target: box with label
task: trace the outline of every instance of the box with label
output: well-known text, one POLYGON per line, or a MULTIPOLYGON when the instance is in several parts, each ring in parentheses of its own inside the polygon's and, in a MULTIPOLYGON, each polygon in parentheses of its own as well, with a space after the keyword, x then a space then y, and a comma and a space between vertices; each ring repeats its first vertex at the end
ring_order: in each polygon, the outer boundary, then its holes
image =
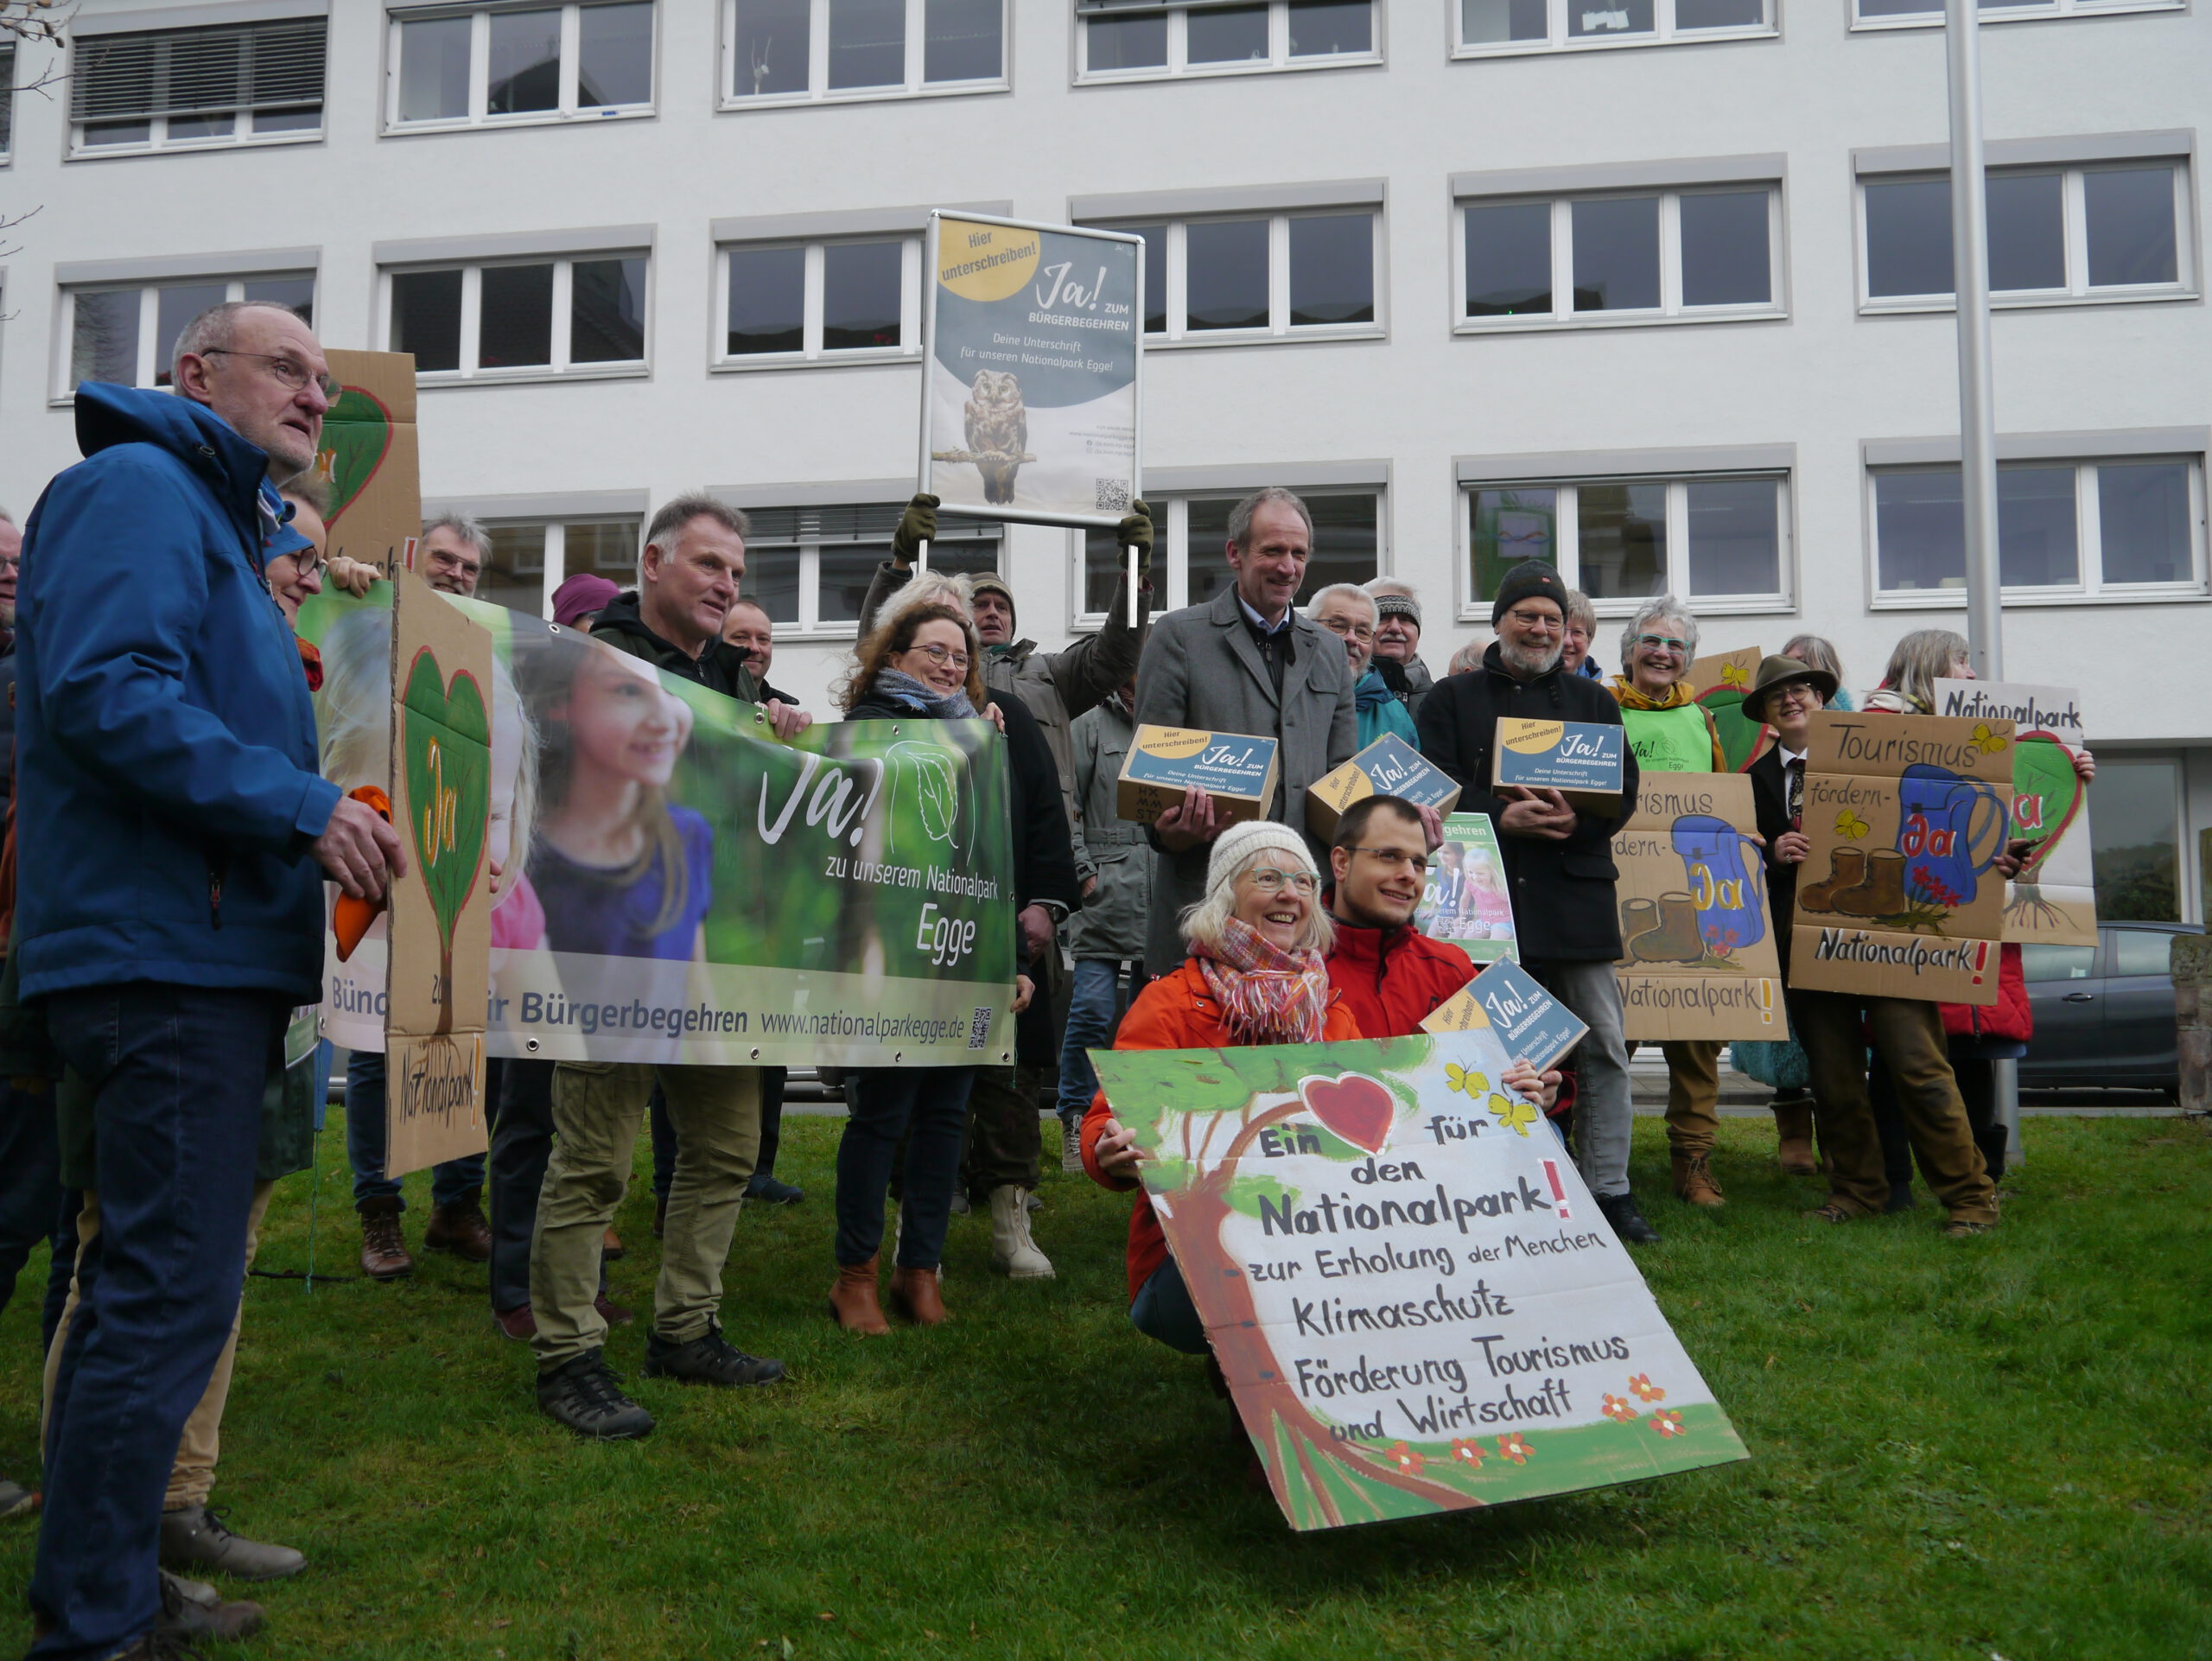
POLYGON ((1279 744, 1273 738, 1145 724, 1136 727, 1117 785, 1117 811, 1122 818, 1147 825, 1179 804, 1187 788, 1196 786, 1212 798, 1217 823, 1223 826, 1264 817, 1274 801, 1280 770, 1279 744))
POLYGON ((1623 811, 1625 745, 1624 729, 1618 724, 1501 717, 1497 722, 1493 769, 1495 786, 1555 789, 1576 809, 1601 816, 1618 816, 1623 811))
POLYGON ((1516 962, 1500 958, 1421 1021, 1424 1032, 1446 1034, 1487 1028, 1492 1031, 1510 1058, 1526 1060, 1542 1072, 1574 1047, 1587 1031, 1586 1025, 1516 962))
POLYGON ((1342 813, 1356 802, 1374 795, 1389 795, 1448 814, 1460 794, 1459 786, 1441 770, 1425 760, 1415 747, 1395 734, 1386 734, 1312 786, 1308 792, 1306 811, 1308 831, 1325 843, 1332 838, 1342 813))

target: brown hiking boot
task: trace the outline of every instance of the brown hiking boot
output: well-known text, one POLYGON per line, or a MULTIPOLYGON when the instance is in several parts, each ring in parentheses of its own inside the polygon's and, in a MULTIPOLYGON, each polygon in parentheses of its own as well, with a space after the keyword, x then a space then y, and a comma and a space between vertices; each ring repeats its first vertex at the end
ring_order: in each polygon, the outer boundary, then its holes
POLYGON ((941 1298, 938 1270, 895 1266, 890 1284, 890 1296, 893 1310, 918 1326, 936 1326, 949 1319, 941 1298))
POLYGON ((493 1238, 486 1218, 480 1206, 480 1191, 453 1205, 434 1206, 424 1236, 425 1249, 449 1251, 472 1263, 487 1263, 493 1252, 493 1238))
POLYGON ((365 1200, 358 1204, 363 1226, 363 1244, 360 1257, 361 1269, 371 1279, 387 1282, 410 1275, 416 1264, 404 1244, 401 1226, 401 1201, 397 1196, 365 1200))
POLYGON ((1778 1158, 1781 1168, 1785 1174, 1808 1176, 1820 1174, 1815 1150, 1813 1108, 1803 1102, 1777 1103, 1773 1107, 1778 1137, 1778 1158))
POLYGON ((845 1331, 868 1336, 887 1334, 890 1329, 881 1312, 877 1295, 878 1258, 874 1257, 860 1263, 838 1265, 838 1275, 829 1293, 830 1314, 845 1331))
POLYGON ((1675 1153, 1672 1156, 1673 1187, 1677 1197, 1694 1206, 1714 1209, 1726 1204, 1725 1196, 1711 1173, 1708 1153, 1675 1153))

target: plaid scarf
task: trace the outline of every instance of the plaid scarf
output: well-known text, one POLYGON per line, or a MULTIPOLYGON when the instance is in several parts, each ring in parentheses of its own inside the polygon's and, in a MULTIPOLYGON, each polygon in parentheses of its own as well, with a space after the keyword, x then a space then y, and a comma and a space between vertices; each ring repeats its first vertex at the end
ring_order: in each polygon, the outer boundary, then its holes
POLYGON ((1330 991, 1324 955, 1318 951, 1286 952, 1240 920, 1231 917, 1224 926, 1219 946, 1210 949, 1194 945, 1193 951, 1205 980, 1224 1012, 1224 1024, 1235 1045, 1320 1042, 1322 1039, 1330 991))

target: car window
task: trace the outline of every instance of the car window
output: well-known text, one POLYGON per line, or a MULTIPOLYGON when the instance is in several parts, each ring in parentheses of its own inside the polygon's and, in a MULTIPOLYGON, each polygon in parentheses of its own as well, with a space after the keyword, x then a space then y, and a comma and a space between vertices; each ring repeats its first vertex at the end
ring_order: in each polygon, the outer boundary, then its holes
POLYGON ((2022 947, 2024 972, 2026 982, 2032 983, 2085 979, 2090 977, 2095 953, 2093 947, 2031 943, 2022 947))
POLYGON ((2171 944, 2175 936, 2164 931, 2114 930, 2107 936, 2113 966, 2109 972, 2117 977, 2169 976, 2171 944))

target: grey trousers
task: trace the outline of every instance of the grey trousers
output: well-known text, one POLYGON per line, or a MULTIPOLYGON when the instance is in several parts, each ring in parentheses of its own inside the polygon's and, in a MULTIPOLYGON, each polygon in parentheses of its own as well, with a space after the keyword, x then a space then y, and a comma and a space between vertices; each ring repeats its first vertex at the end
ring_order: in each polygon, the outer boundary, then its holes
POLYGON ((1624 1012, 1612 963, 1552 961, 1524 963, 1523 968, 1590 1028, 1574 1055, 1578 1073, 1574 1114, 1574 1138, 1580 1170, 1594 1196, 1609 1197, 1630 1193, 1628 1168, 1632 1120, 1628 1052, 1624 1035, 1624 1012))

